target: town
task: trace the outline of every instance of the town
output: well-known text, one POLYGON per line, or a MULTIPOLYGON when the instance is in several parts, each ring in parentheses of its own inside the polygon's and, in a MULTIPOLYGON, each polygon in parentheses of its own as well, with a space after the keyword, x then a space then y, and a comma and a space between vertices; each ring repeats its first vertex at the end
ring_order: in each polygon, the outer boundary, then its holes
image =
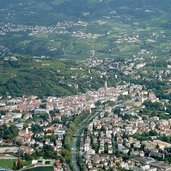
MULTIPOLYGON (((19 154, 19 156, 25 160, 32 160, 32 166, 40 165, 40 162, 36 161, 34 157, 42 158, 43 157, 52 159, 61 154, 63 147, 63 140, 67 131, 68 122, 71 122, 73 118, 87 110, 91 113, 98 104, 104 104, 104 108, 89 124, 86 129, 87 131, 82 132, 80 150, 80 154, 88 169, 91 170, 97 170, 99 168, 107 170, 110 168, 117 169, 120 167, 129 170, 135 170, 135 168, 158 170, 168 170, 171 166, 167 164, 170 160, 170 150, 171 146, 169 137, 171 132, 171 120, 167 118, 167 100, 159 100, 154 93, 148 91, 143 89, 143 86, 131 84, 118 85, 117 87, 107 87, 107 82, 106 80, 104 86, 97 91, 89 91, 86 93, 77 95, 62 97, 49 97, 41 99, 35 96, 12 98, 9 95, 5 100, 2 96, 0 103, 1 117, 0 121, 1 127, 1 144, 0 153, 5 154, 2 158, 7 157, 13 157, 6 154, 19 154), (166 119, 161 119, 160 116, 151 116, 143 113, 149 104, 159 107, 166 115, 166 119), (51 151, 43 151, 46 149, 51 151)), ((66 169, 67 166, 61 163, 63 161, 59 160, 56 166, 58 170, 62 169, 66 169)), ((50 164, 55 162, 51 161, 50 164)))
POLYGON ((0 171, 10 171, 14 170, 27 171, 157 171, 171 171, 171 47, 170 0, 137 0, 58 0, 40 1, 32 0, 27 1, 21 0, 14 1, 1 0, 0 15, 0 171))

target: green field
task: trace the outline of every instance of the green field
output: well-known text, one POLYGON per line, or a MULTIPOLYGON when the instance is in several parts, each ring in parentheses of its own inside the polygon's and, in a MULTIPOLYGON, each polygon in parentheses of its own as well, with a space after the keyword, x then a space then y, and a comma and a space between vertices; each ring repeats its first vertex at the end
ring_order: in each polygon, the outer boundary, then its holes
POLYGON ((13 159, 0 159, 0 168, 12 168, 13 167, 13 163, 17 160, 13 159))
POLYGON ((48 167, 39 167, 23 170, 26 171, 53 171, 55 169, 51 166, 46 166, 48 167))

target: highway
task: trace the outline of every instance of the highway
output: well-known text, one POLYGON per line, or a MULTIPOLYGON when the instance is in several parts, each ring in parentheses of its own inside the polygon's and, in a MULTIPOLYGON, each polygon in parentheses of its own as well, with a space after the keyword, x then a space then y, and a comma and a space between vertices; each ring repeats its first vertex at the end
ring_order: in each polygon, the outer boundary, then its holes
POLYGON ((72 162, 73 165, 76 171, 80 171, 79 167, 77 163, 77 145, 76 147, 77 141, 78 139, 81 134, 82 130, 86 128, 93 118, 94 118, 102 112, 103 108, 103 106, 99 106, 97 110, 96 108, 96 112, 94 114, 90 115, 82 122, 78 125, 78 129, 76 131, 73 137, 73 141, 71 150, 72 162))

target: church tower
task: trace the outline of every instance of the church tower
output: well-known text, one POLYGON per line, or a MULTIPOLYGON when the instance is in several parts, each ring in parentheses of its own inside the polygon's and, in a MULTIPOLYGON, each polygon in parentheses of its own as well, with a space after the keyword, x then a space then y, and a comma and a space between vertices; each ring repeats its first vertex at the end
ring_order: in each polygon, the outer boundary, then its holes
POLYGON ((107 91, 108 87, 107 86, 107 81, 105 81, 104 86, 105 91, 107 91))

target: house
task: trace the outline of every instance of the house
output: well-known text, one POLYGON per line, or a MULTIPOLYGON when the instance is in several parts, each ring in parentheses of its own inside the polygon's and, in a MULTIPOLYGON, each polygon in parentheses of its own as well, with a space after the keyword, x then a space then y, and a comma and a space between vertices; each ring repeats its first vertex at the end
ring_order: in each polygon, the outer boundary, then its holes
POLYGON ((12 118, 15 119, 21 119, 22 115, 22 113, 11 113, 12 118))
POLYGON ((91 159, 95 164, 99 164, 101 160, 99 156, 100 155, 94 154, 93 154, 91 159))
POLYGON ((49 111, 45 109, 35 109, 34 112, 34 114, 49 114, 49 111))
POLYGON ((133 159, 137 165, 141 164, 142 165, 149 165, 150 163, 156 161, 152 158, 148 157, 136 157, 133 159))
POLYGON ((22 154, 32 154, 35 150, 33 148, 26 146, 22 146, 19 148, 19 152, 22 154))
POLYGON ((16 142, 21 142, 21 144, 29 144, 31 141, 32 137, 28 135, 23 135, 25 136, 18 136, 15 138, 16 142))
POLYGON ((17 153, 19 148, 20 147, 0 147, 0 153, 17 153))
POLYGON ((158 140, 154 140, 152 141, 142 141, 142 144, 144 144, 146 149, 152 150, 156 149, 157 145, 160 149, 164 150, 166 148, 171 147, 171 144, 163 141, 158 140))
POLYGON ((60 122, 61 120, 64 115, 65 114, 55 114, 54 118, 52 119, 58 119, 60 122))
POLYGON ((21 130, 22 128, 23 130, 23 126, 24 124, 22 122, 20 123, 15 124, 17 128, 21 130))
POLYGON ((58 140, 56 140, 56 146, 58 149, 62 148, 62 141, 58 140))
POLYGON ((63 129, 59 129, 54 131, 54 135, 57 135, 58 137, 58 139, 63 139, 63 135, 64 135, 66 131, 63 129))
POLYGON ((151 168, 156 168, 157 170, 158 171, 171 171, 171 165, 168 165, 163 162, 165 161, 153 161, 155 162, 151 162, 150 165, 151 168))
POLYGON ((162 153, 157 152, 153 151, 151 151, 149 155, 151 157, 157 158, 155 157, 159 158, 163 158, 164 157, 162 153))

